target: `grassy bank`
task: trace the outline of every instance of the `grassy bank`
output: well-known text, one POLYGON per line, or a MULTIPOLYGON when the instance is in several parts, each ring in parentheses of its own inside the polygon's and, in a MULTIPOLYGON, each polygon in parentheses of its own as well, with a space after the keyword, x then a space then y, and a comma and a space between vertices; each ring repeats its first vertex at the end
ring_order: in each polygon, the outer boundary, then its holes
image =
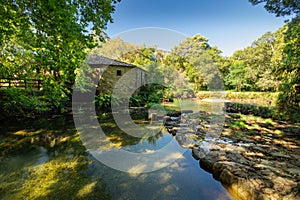
MULTIPOLYGON (((274 92, 238 92, 226 91, 225 94, 224 98, 227 100, 229 100, 235 102, 241 102, 245 103, 256 104, 264 106, 275 106, 278 97, 278 93, 274 92)), ((196 94, 197 98, 201 99, 210 98, 213 96, 213 93, 209 91, 201 91, 196 94)))

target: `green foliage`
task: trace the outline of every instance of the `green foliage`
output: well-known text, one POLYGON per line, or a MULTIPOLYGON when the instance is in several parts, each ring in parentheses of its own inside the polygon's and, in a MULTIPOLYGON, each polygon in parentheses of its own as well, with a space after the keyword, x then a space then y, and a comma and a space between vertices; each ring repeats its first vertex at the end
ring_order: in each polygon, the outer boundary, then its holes
POLYGON ((238 120, 233 123, 235 124, 231 124, 229 127, 232 129, 240 130, 244 130, 248 129, 248 127, 245 122, 244 120, 238 120))
POLYGON ((280 86, 280 92, 278 100, 278 112, 282 114, 286 119, 294 121, 299 121, 300 117, 300 56, 300 17, 296 17, 292 22, 288 24, 287 29, 285 35, 285 44, 284 48, 283 53, 282 63, 277 70, 277 75, 283 80, 280 86))
POLYGON ((281 82, 279 90, 280 92, 278 100, 277 115, 282 117, 285 119, 293 121, 299 121, 300 115, 300 75, 299 77, 300 55, 299 51, 300 43, 300 15, 299 17, 300 9, 300 2, 297 0, 249 0, 252 4, 257 5, 255 4, 265 3, 265 7, 267 11, 277 14, 275 15, 277 16, 294 15, 295 17, 288 25, 283 27, 281 33, 283 33, 283 37, 280 37, 281 44, 279 49, 279 53, 275 54, 280 58, 272 59, 277 61, 276 71, 276 75, 280 77, 282 82, 281 82))
POLYGON ((44 97, 58 110, 64 111, 63 108, 70 99, 75 79, 75 70, 83 64, 87 54, 87 49, 91 48, 95 46, 95 39, 99 41, 103 41, 103 31, 106 27, 107 22, 112 21, 111 14, 114 10, 114 4, 119 0, 109 0, 105 1, 101 0, 87 1, 89 2, 79 0, 71 1, 58 0, 56 1, 46 1, 38 0, 33 3, 31 1, 21 0, 14 1, 4 0, 0 6, 0 48, 1 52, 0 57, 0 72, 8 78, 14 77, 23 78, 35 76, 45 80, 42 89, 44 92, 44 97), (91 28, 90 32, 86 31, 91 28))
POLYGON ((260 116, 264 118, 266 118, 277 117, 274 112, 274 108, 272 107, 263 106, 259 106, 252 104, 241 103, 227 102, 226 104, 225 102, 226 111, 230 113, 241 113, 247 115, 251 114, 256 116, 260 116))
POLYGON ((126 53, 128 54, 123 55, 123 59, 128 62, 141 67, 145 69, 147 69, 150 67, 152 67, 153 68, 156 63, 156 55, 155 57, 156 52, 156 48, 154 47, 149 47, 143 46, 133 51, 126 53))
POLYGON ((123 40, 118 37, 109 40, 108 39, 103 42, 98 43, 98 46, 91 51, 91 54, 95 54, 97 55, 106 57, 111 59, 115 59, 121 61, 131 61, 126 59, 131 57, 127 55, 129 54, 134 55, 130 53, 132 52, 136 52, 136 50, 140 49, 138 45, 123 41, 123 40))
POLYGON ((194 84, 194 90, 200 90, 207 89, 208 86, 211 89, 215 88, 220 89, 220 86, 215 84, 220 82, 217 78, 221 79, 221 75, 219 72, 221 71, 225 73, 226 71, 224 68, 224 59, 221 59, 220 55, 221 51, 216 48, 218 47, 211 47, 208 43, 208 39, 204 37, 197 33, 194 37, 189 37, 174 48, 169 57, 167 62, 171 63, 179 70, 184 71, 189 81, 194 84))
POLYGON ((231 65, 229 69, 229 73, 225 78, 225 82, 228 87, 232 86, 234 87, 236 91, 240 91, 243 89, 248 87, 249 85, 248 83, 247 85, 247 80, 245 76, 246 74, 244 63, 240 61, 236 61, 231 65))
POLYGON ((43 91, 44 89, 44 97, 52 106, 54 111, 63 113, 67 111, 65 108, 65 107, 69 101, 70 91, 66 87, 50 77, 49 78, 49 79, 44 80, 42 88, 43 91))
POLYGON ((76 78, 76 85, 74 85, 74 90, 76 90, 81 92, 83 93, 92 91, 90 90, 93 86, 93 82, 92 79, 89 75, 92 73, 92 69, 88 64, 84 63, 80 66, 81 67, 76 68, 75 72, 76 78))
POLYGON ((141 100, 145 102, 146 104, 153 103, 160 103, 162 101, 164 94, 164 87, 162 85, 156 84, 148 84, 143 87, 142 87, 140 92, 137 94, 139 95, 141 100))
POLYGON ((234 86, 237 90, 240 89, 254 91, 277 91, 279 83, 278 77, 275 75, 276 67, 280 64, 282 31, 278 30, 276 33, 272 33, 268 32, 261 37, 257 40, 253 42, 251 46, 245 48, 245 49, 236 51, 232 57, 230 58, 231 62, 231 66, 229 69, 229 73, 225 79, 227 79, 226 82, 228 88, 230 89, 234 86), (245 87, 237 88, 238 85, 242 86, 245 83, 245 87))
POLYGON ((226 92, 226 99, 227 99, 240 102, 246 102, 248 101, 259 105, 266 106, 275 106, 278 98, 278 94, 280 93, 268 92, 226 92))
MULTIPOLYGON (((243 81, 248 84, 248 88, 243 88, 254 91, 278 91, 279 93, 277 104, 277 110, 276 117, 293 121, 299 121, 300 105, 300 73, 299 69, 300 63, 300 50, 300 16, 294 18, 291 22, 287 24, 274 33, 267 33, 257 40, 251 46, 239 51, 235 52, 231 58, 232 62, 228 76, 226 78, 226 82, 229 89, 234 86, 238 90, 237 83, 242 83, 243 81), (237 61, 242 63, 244 66, 244 71, 242 71, 242 67, 238 68, 234 66, 237 61)), ((278 15, 290 14, 299 12, 299 3, 296 4, 291 1, 267 1, 266 6, 278 15), (277 9, 281 9, 281 6, 284 6, 283 10, 275 10, 277 9), (294 6, 298 4, 298 11, 294 6), (269 6, 275 6, 272 8, 269 6)), ((262 1, 251 1, 254 2, 259 3, 262 1)))
POLYGON ((135 96, 131 96, 129 100, 129 103, 130 107, 139 107, 143 105, 144 102, 145 104, 145 101, 142 97, 138 95, 133 95, 135 96))
POLYGON ((300 2, 297 0, 249 0, 252 4, 257 5, 255 4, 265 3, 264 8, 268 11, 277 15, 275 16, 282 16, 295 14, 299 14, 300 12, 300 2))
POLYGON ((50 104, 48 102, 44 101, 36 96, 27 96, 25 92, 22 90, 18 89, 14 87, 11 87, 1 92, 1 96, 2 96, 0 103, 1 107, 7 114, 19 116, 30 116, 36 114, 40 114, 47 111, 51 110, 50 104))
POLYGON ((102 95, 100 95, 95 97, 95 101, 96 108, 102 112, 112 111, 111 110, 111 106, 116 106, 120 105, 121 102, 122 104, 122 99, 118 98, 110 93, 106 93, 102 95))

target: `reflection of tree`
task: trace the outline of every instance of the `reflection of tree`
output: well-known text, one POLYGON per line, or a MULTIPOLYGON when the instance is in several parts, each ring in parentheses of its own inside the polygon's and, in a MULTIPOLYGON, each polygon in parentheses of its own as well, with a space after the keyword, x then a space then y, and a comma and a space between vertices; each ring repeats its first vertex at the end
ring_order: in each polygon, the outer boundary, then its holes
POLYGON ((153 136, 147 137, 146 140, 150 143, 154 145, 155 145, 157 140, 161 138, 163 135, 162 131, 159 132, 153 136))
MULTIPOLYGON (((141 138, 134 137, 124 132, 114 123, 103 123, 102 122, 101 127, 105 134, 108 140, 112 143, 114 147, 120 148, 126 146, 134 145, 139 143, 140 139, 141 138)), ((111 146, 106 146, 109 148, 111 148, 111 146)))

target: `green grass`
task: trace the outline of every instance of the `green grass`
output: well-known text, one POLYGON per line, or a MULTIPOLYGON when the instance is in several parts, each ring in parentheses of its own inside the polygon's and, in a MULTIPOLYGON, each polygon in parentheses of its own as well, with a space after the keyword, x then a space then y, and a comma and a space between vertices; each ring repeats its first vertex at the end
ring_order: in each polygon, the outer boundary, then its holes
MULTIPOLYGON (((275 92, 242 92, 226 91, 226 96, 225 94, 227 100, 232 100, 232 101, 249 103, 256 104, 263 106, 275 106, 278 96, 279 93, 275 92)), ((211 92, 209 91, 199 91, 196 96, 201 99, 208 98, 212 97, 211 96, 211 92)))

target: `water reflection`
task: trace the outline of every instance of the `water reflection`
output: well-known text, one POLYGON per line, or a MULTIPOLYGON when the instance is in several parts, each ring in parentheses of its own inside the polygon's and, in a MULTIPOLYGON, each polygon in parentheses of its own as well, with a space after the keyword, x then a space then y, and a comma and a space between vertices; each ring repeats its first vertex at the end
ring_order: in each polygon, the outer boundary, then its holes
POLYGON ((107 191, 112 195, 113 199, 181 199, 230 199, 230 197, 220 183, 214 180, 210 174, 200 169, 197 161, 191 156, 191 152, 189 150, 183 157, 166 168, 151 173, 141 174, 126 173, 114 170, 103 165, 95 160, 92 165, 93 171, 91 174, 92 177, 102 177, 107 184, 107 191))
MULTIPOLYGON (((59 117, 35 120, 9 121, 1 123, 0 147, 2 156, 0 162, 0 199, 115 199, 230 199, 227 192, 219 182, 214 180, 212 175, 199 168, 199 163, 193 158, 190 149, 175 162, 165 168, 151 173, 139 174, 122 172, 109 168, 92 157, 84 148, 76 131, 71 116, 67 117, 59 117)), ((129 136, 123 132, 112 122, 103 122, 101 126, 109 139, 115 145, 128 151, 139 152, 153 151, 159 149, 174 140, 173 136, 164 130, 149 138, 138 138, 129 136)))

